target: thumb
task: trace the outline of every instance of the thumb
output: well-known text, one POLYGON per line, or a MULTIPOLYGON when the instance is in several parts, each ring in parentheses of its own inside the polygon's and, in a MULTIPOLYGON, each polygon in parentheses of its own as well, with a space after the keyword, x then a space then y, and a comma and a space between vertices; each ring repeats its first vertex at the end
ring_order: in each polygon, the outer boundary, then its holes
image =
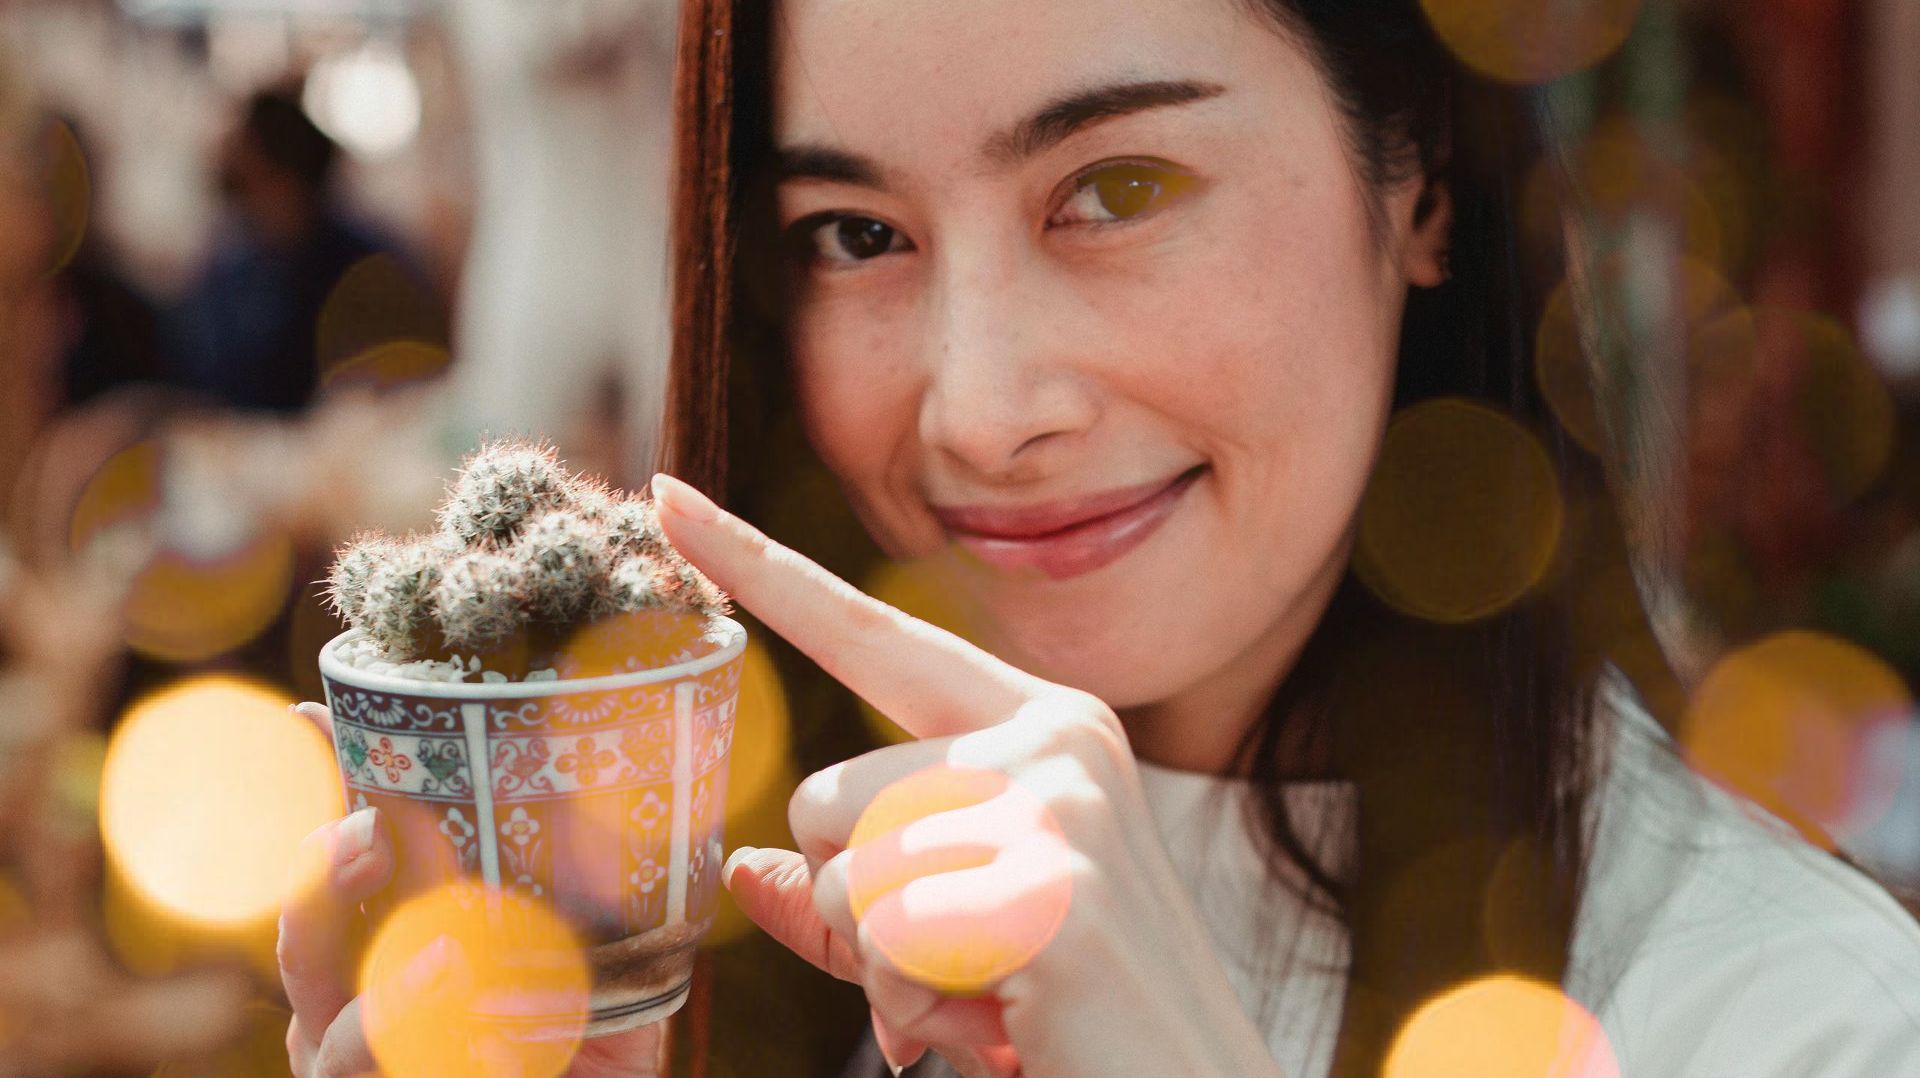
POLYGON ((720 876, 742 911, 773 938, 801 958, 839 979, 860 984, 861 968, 851 942, 840 936, 820 917, 812 902, 813 879, 806 859, 796 852, 771 848, 742 847, 735 850, 723 867, 720 876))
MULTIPOLYGON (((773 938, 810 963, 840 979, 861 983, 861 968, 850 945, 818 913, 813 902, 813 881, 808 863, 802 855, 788 850, 742 847, 735 850, 722 869, 721 876, 741 910, 773 938)), ((889 1063, 896 1066, 912 1062, 925 1052, 926 1044, 906 1038, 889 1028, 876 1012, 872 1015, 877 1042, 889 1063)))

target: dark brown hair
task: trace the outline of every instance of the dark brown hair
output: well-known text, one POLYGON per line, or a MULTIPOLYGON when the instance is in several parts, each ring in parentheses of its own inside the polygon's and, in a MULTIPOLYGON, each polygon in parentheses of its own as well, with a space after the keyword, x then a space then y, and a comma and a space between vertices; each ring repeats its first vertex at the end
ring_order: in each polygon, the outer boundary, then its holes
MULTIPOLYGON (((1521 178, 1542 156, 1539 104, 1528 93, 1489 83, 1464 70, 1434 38, 1416 0, 1244 0, 1309 48, 1346 114, 1349 151, 1374 187, 1413 173, 1437 177, 1450 187, 1454 206, 1450 282, 1410 295, 1401 337, 1396 404, 1457 395, 1491 402, 1537 432, 1559 464, 1564 495, 1595 523, 1566 544, 1555 580, 1526 601, 1465 627, 1426 624, 1384 607, 1350 577, 1242 751, 1276 881, 1305 871, 1307 898, 1340 916, 1350 931, 1351 960, 1334 1073, 1376 1074, 1396 1029, 1419 1002, 1451 984, 1498 970, 1556 981, 1563 979, 1582 882, 1598 650, 1582 639, 1563 585, 1624 557, 1594 463, 1571 446, 1548 415, 1530 376, 1534 333, 1547 291, 1562 277, 1561 250, 1523 250, 1517 208, 1521 178), (1318 862, 1289 814, 1284 788, 1298 774, 1282 746, 1319 746, 1335 777, 1353 782, 1359 797, 1357 869, 1346 875, 1318 862)), ((780 297, 766 282, 770 133, 769 4, 690 0, 682 15, 674 309, 677 322, 668 467, 712 491, 727 489, 727 454, 739 459, 781 406, 780 297), (729 388, 752 395, 758 417, 728 444, 729 388)))

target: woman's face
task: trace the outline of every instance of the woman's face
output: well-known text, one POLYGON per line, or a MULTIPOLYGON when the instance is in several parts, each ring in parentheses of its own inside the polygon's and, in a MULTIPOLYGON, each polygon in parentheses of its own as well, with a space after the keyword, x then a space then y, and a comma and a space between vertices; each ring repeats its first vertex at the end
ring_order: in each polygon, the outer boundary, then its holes
POLYGON ((1037 674, 1094 692, 1119 709, 1163 702, 1254 656, 1283 665, 1317 619, 1346 562, 1349 532, 1388 412, 1402 304, 1409 285, 1437 283, 1446 212, 1414 216, 1420 179, 1380 192, 1386 228, 1376 230, 1327 85, 1303 48, 1232 0, 782 0, 775 36, 778 209, 798 273, 789 340, 807 434, 881 547, 899 559, 960 552, 965 592, 992 649, 1037 674))

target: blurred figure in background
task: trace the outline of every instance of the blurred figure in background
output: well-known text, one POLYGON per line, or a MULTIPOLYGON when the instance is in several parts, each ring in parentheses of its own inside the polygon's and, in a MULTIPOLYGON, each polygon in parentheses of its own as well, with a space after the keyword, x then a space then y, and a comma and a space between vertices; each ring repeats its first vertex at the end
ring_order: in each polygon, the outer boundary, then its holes
POLYGON ((360 260, 397 251, 393 242, 343 215, 332 196, 339 147, 306 116, 296 96, 270 89, 254 94, 221 151, 219 179, 229 212, 228 233, 218 244, 207 269, 188 291, 170 321, 170 342, 178 355, 173 381, 236 407, 282 411, 301 410, 313 396, 321 374, 315 335, 322 309, 337 283, 360 260))

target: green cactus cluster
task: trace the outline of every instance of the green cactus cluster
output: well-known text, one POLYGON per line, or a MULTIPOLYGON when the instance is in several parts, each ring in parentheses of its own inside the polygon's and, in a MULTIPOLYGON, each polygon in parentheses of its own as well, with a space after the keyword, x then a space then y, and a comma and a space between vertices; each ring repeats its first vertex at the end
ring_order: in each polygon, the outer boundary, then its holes
POLYGON ((438 531, 396 539, 379 533, 362 533, 336 552, 326 592, 333 610, 397 661, 497 652, 531 636, 553 640, 619 614, 695 615, 699 621, 728 612, 728 597, 668 544, 649 501, 627 496, 598 481, 568 472, 549 444, 504 439, 486 444, 465 460, 437 514, 438 531))

